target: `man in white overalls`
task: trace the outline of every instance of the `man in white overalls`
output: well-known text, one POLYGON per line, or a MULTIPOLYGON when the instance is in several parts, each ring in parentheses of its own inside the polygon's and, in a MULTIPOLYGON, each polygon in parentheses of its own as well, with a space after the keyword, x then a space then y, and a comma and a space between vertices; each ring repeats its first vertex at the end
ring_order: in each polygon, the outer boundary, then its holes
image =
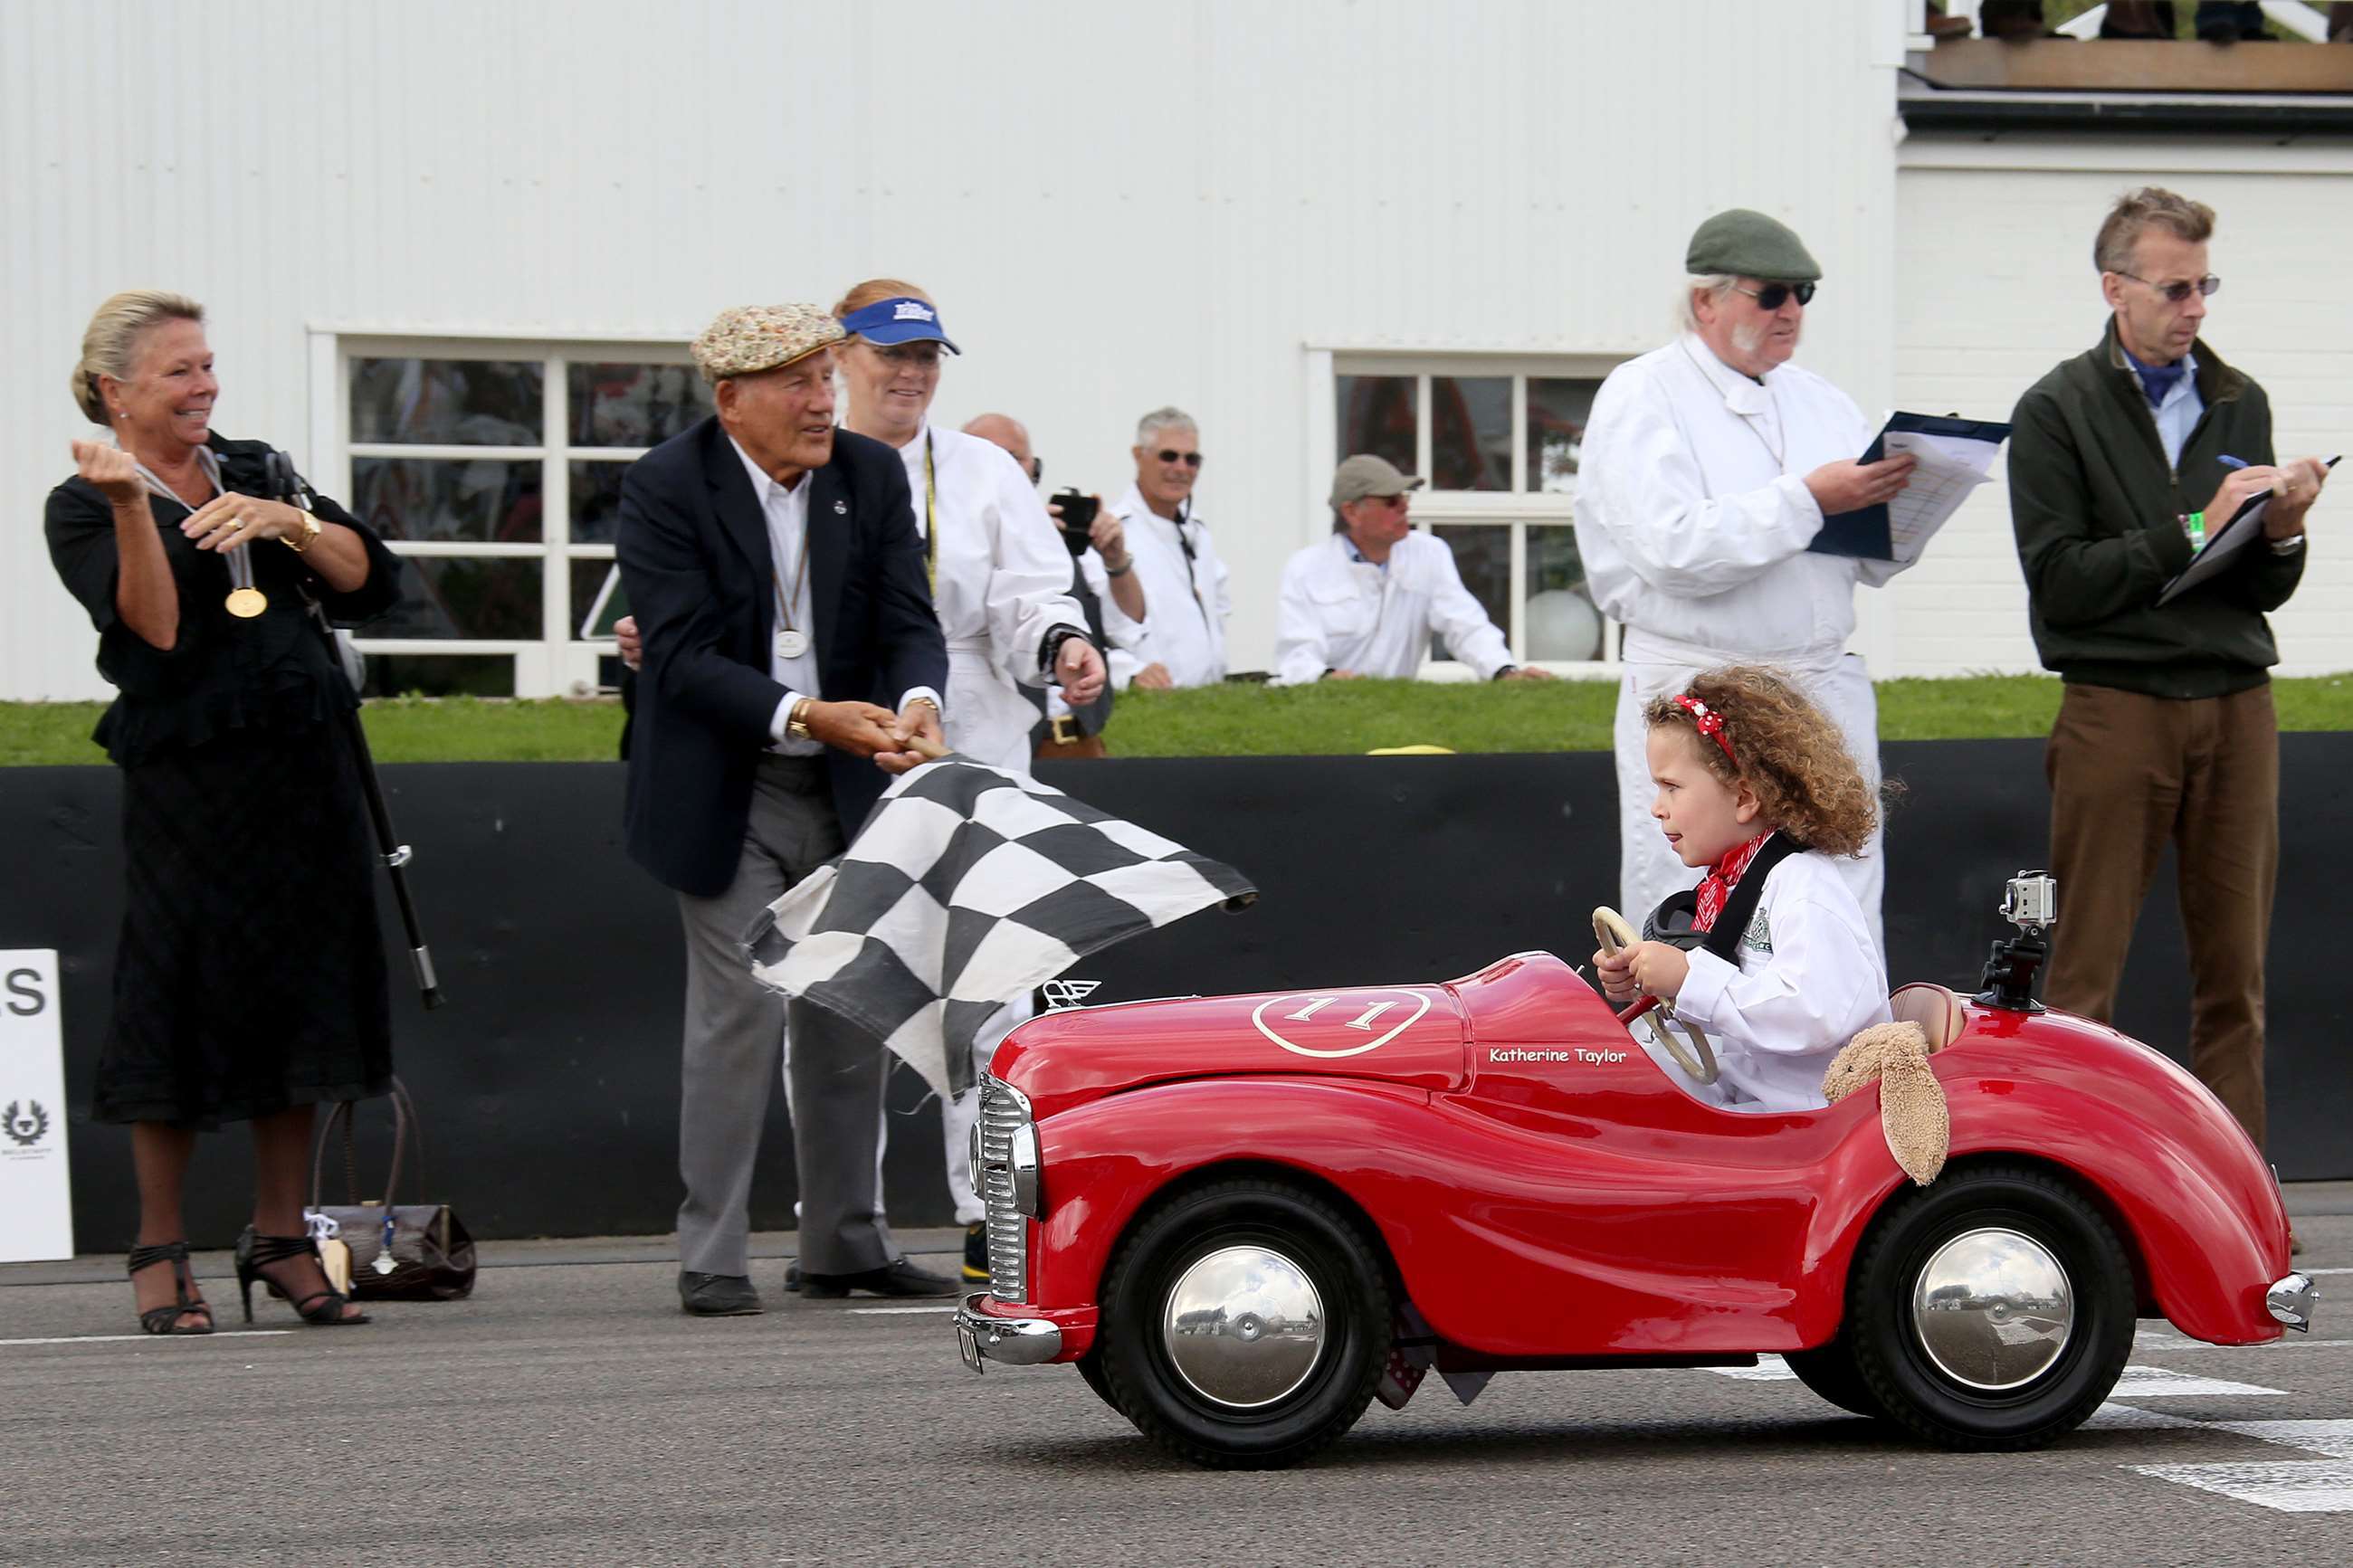
MULTIPOLYGON (((1691 237, 1679 303, 1684 331, 1672 342, 1616 368, 1597 395, 1583 442, 1575 529, 1589 589, 1599 608, 1622 625, 1622 679, 1615 727, 1621 837, 1620 906, 1637 925, 1663 898, 1694 883, 1649 815, 1652 798, 1641 713, 1651 697, 1679 689, 1696 670, 1733 663, 1778 668, 1836 721, 1871 786, 1879 786, 1875 699, 1862 658, 1845 650, 1854 626, 1853 584, 1883 584, 1899 565, 1808 550, 1825 517, 1885 502, 1903 488, 1914 465, 1905 456, 1866 466, 1856 461, 1873 432, 1852 400, 1826 380, 1790 363, 1820 268, 1792 230, 1764 214, 1736 208, 1705 220, 1691 237)), ((1883 950, 1882 835, 1876 831, 1861 858, 1841 862, 1883 950)))

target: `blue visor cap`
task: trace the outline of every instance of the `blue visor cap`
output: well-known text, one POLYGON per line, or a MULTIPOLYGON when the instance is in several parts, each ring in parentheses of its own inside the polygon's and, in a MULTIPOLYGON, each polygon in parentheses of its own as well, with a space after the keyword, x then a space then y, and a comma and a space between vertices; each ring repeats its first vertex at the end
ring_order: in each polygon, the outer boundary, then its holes
POLYGON ((840 318, 843 330, 877 345, 892 345, 922 341, 938 342, 952 354, 961 352, 942 330, 936 310, 928 302, 913 297, 898 297, 876 302, 840 318))

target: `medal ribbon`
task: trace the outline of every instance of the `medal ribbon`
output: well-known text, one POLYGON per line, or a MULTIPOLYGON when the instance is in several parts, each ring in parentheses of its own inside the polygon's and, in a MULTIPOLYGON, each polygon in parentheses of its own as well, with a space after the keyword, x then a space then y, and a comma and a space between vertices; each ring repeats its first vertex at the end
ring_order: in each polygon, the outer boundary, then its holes
POLYGON ((776 597, 779 623, 784 632, 799 635, 793 610, 801 601, 809 553, 810 533, 814 526, 814 521, 805 513, 803 537, 800 545, 794 581, 788 595, 772 562, 772 579, 776 597))
MULTIPOLYGON (((227 566, 235 593, 254 591, 254 574, 248 545, 240 543, 218 552, 227 566)), ((157 474, 134 458, 135 468, 153 497, 194 511, 181 496, 172 489, 157 474)), ((198 464, 216 496, 227 493, 216 455, 207 447, 195 448, 198 464)))

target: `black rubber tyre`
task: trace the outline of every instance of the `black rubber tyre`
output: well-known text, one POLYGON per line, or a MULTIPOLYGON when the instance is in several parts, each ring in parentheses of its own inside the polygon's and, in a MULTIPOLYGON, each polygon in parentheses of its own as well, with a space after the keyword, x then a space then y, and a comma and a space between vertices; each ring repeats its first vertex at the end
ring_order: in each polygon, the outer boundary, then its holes
POLYGON ((1855 1364, 1851 1349, 1842 1337, 1814 1350, 1788 1352, 1783 1359, 1800 1382, 1820 1397, 1847 1412, 1874 1419, 1887 1419, 1885 1409, 1875 1399, 1855 1364))
POLYGON ((1370 1400, 1389 1346, 1392 1309, 1379 1258, 1355 1221, 1321 1197, 1273 1181, 1233 1181, 1187 1193, 1147 1216, 1122 1245, 1107 1272, 1096 1355, 1112 1402, 1146 1436, 1176 1456, 1211 1468, 1266 1468, 1293 1464, 1335 1441, 1356 1421, 1370 1400), (1303 1384, 1272 1405, 1240 1412, 1196 1393, 1170 1362, 1161 1331, 1165 1300, 1190 1265, 1208 1251, 1239 1244, 1261 1245, 1291 1259, 1314 1284, 1322 1303, 1325 1339, 1303 1384))
POLYGON ((1890 1419, 1938 1446, 1959 1449, 2025 1449, 2047 1445, 2089 1418, 2113 1388, 2126 1363, 2135 1330, 2137 1299, 2130 1265, 2121 1244, 2101 1213, 2067 1184, 2038 1169, 1989 1165, 1947 1175, 1926 1189, 1908 1189, 1882 1212, 1855 1259, 1848 1289, 1848 1321, 1841 1333, 1867 1390, 1890 1419), (2075 1313, 2068 1342, 2053 1363, 2023 1387, 1998 1392, 1974 1389, 1945 1373, 1926 1353, 1915 1325, 1911 1297, 1921 1270, 1938 1247, 1967 1231, 1990 1226, 2015 1230, 2049 1250, 2065 1271, 2075 1313))
POLYGON ((1102 1356, 1099 1345, 1071 1363, 1092 1392, 1106 1404, 1117 1410, 1119 1405, 1109 1387, 1102 1369, 1102 1356))

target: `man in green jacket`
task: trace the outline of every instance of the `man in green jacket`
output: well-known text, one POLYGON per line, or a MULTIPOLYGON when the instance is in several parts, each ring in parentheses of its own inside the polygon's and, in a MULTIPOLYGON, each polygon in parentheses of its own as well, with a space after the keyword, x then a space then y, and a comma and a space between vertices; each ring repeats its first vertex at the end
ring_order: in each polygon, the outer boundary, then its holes
POLYGON ((2013 521, 2040 659, 2066 683, 2045 758, 2053 799, 2051 856, 2062 902, 2046 994, 2052 1005, 2104 1021, 2111 1017, 2134 924, 2168 840, 2175 845, 2192 977, 2191 1067, 2262 1146, 2264 962, 2278 857, 2278 743, 2267 670, 2278 656, 2264 614, 2287 601, 2304 572, 2306 516, 2327 471, 2316 458, 2274 465, 2270 409, 2263 388, 2222 362, 2197 334, 2219 280, 2207 270, 2211 209, 2153 186, 2121 197, 2100 227, 2094 255, 2112 319, 2097 345, 2045 374, 2018 404, 2008 466, 2013 521), (2268 491, 2259 533, 2208 579, 2160 605, 2163 591, 2247 501, 2268 491))

